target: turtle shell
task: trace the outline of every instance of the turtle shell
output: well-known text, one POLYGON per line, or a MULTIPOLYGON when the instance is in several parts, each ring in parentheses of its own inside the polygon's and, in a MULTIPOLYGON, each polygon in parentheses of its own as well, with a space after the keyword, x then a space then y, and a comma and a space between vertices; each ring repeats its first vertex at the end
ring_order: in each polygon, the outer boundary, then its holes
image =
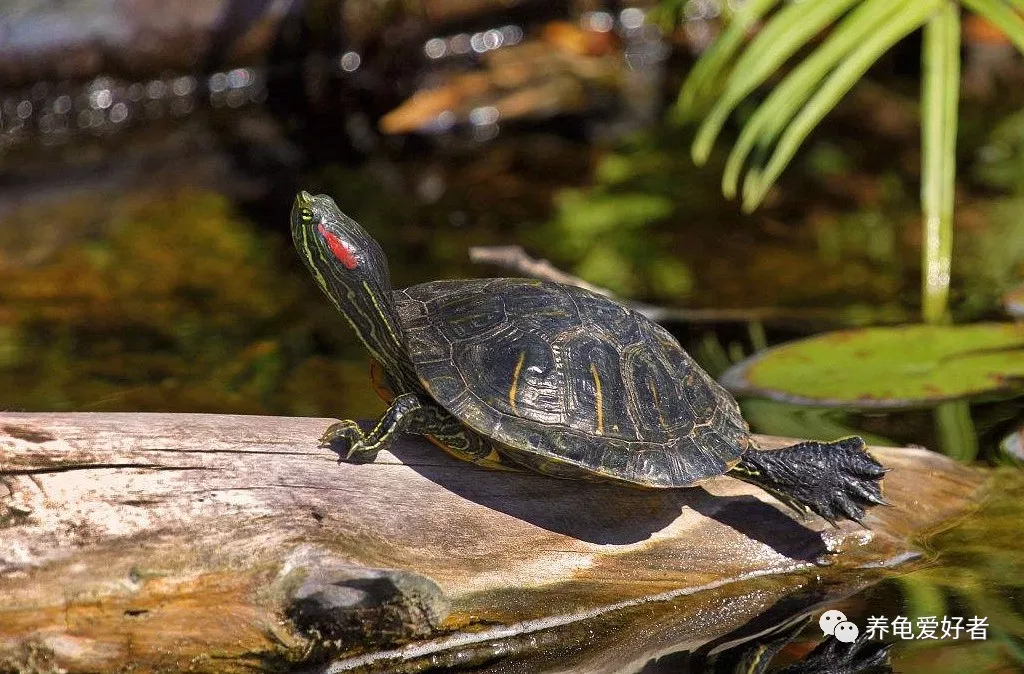
POLYGON ((481 279, 429 282, 394 292, 409 355, 423 386, 435 400, 470 429, 497 442, 498 452, 519 464, 557 476, 608 479, 650 487, 683 487, 730 469, 750 443, 749 430, 734 399, 703 371, 664 328, 625 306, 581 288, 527 279, 481 279))

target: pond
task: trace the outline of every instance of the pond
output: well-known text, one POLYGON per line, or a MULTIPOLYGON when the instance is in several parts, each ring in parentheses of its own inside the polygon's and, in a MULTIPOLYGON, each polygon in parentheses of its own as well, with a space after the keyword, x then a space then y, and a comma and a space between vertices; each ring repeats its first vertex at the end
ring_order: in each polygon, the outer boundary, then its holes
MULTIPOLYGON (((650 120, 650 113, 556 99, 552 114, 510 123, 453 124, 428 134, 379 133, 372 123, 403 98, 394 90, 352 109, 345 100, 306 98, 298 71, 225 70, 221 89, 195 96, 196 79, 180 74, 160 80, 174 95, 158 115, 124 105, 124 126, 100 91, 131 99, 132 81, 114 77, 2 91, 4 164, 0 195, 0 409, 20 411, 140 411, 229 413, 368 418, 384 410, 369 381, 366 354, 344 321, 321 296, 293 250, 287 223, 291 200, 299 189, 328 194, 377 238, 388 253, 395 287, 436 279, 510 274, 469 260, 471 247, 519 244, 530 254, 630 300, 671 308, 665 324, 708 371, 719 377, 746 356, 830 329, 914 322, 918 315, 920 229, 914 168, 918 151, 911 55, 897 53, 821 127, 760 210, 748 216, 721 196, 719 185, 724 153, 699 170, 688 157, 694 129, 650 120), (36 118, 30 128, 12 128, 22 99, 60 105, 62 95, 106 113, 62 135, 36 118)), ((1017 379, 1004 389, 896 409, 811 405, 754 396, 740 398, 745 417, 759 433, 826 440, 858 433, 874 444, 927 446, 994 474, 987 498, 967 519, 918 543, 924 554, 902 574, 885 578, 843 598, 803 597, 761 637, 780 666, 797 662, 822 641, 818 615, 838 609, 863 632, 884 619, 893 669, 903 672, 1009 672, 1024 669, 1024 473, 1024 399, 1017 379)), ((961 114, 962 159, 952 306, 956 322, 1006 321, 1001 301, 1024 278, 1024 133, 1019 90, 1000 99, 966 97, 961 114)), ((643 672, 723 671, 728 642, 712 658, 709 649, 653 653, 643 672)), ((677 56, 646 91, 658 109, 691 61, 677 56)), ((556 670, 559 663, 536 661, 514 671, 556 670)), ((596 650, 614 647, 614 633, 591 643, 596 650)))

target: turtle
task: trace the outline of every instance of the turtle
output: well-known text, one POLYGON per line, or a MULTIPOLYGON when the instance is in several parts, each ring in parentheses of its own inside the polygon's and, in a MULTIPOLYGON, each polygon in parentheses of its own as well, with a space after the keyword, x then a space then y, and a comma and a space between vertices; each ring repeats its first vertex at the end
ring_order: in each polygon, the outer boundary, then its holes
POLYGON ((863 439, 853 436, 830 442, 805 441, 776 451, 760 449, 734 398, 694 361, 667 329, 613 299, 576 286, 524 278, 490 278, 434 281, 392 290, 387 259, 380 245, 354 220, 343 213, 330 196, 301 192, 295 199, 290 218, 294 245, 319 286, 347 321, 370 354, 374 384, 389 406, 368 431, 351 419, 335 423, 323 434, 320 445, 333 448, 349 460, 371 457, 405 433, 425 436, 450 454, 484 468, 533 471, 558 478, 605 481, 638 488, 684 488, 723 474, 754 484, 802 514, 814 512, 834 525, 843 518, 861 522, 867 507, 886 503, 880 487, 886 469, 865 450, 863 439))

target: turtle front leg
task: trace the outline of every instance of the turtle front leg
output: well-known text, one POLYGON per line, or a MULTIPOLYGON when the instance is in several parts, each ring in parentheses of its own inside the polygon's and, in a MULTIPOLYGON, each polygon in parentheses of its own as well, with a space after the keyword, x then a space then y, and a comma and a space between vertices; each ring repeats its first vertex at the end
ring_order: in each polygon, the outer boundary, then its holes
POLYGON ((358 454, 375 454, 381 450, 388 449, 401 434, 409 428, 411 422, 415 421, 416 413, 424 406, 414 393, 406 393, 396 397, 386 411, 377 421, 373 429, 365 433, 353 420, 345 420, 331 425, 320 438, 320 447, 332 446, 344 442, 349 445, 344 458, 347 460, 358 454))

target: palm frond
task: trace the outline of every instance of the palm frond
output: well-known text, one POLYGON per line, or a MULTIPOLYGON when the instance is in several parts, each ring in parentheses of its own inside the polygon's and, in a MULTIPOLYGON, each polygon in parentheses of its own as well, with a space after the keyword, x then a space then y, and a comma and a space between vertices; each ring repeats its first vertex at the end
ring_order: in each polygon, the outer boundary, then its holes
POLYGON ((903 6, 901 11, 849 54, 827 78, 818 90, 785 129, 763 171, 749 171, 744 181, 743 194, 743 208, 749 212, 757 206, 812 130, 852 87, 878 58, 898 41, 924 24, 942 5, 949 4, 943 0, 911 0, 903 6))
POLYGON ((851 6, 859 0, 834 0, 829 2, 791 4, 775 13, 736 61, 730 72, 724 89, 698 130, 692 149, 694 161, 699 164, 704 164, 726 119, 743 100, 782 66, 789 58, 851 6))
POLYGON ((743 44, 749 31, 763 16, 774 8, 781 0, 751 0, 738 10, 728 25, 701 57, 691 70, 681 89, 676 105, 677 117, 684 118, 698 107, 714 84, 722 75, 729 61, 743 44))
POLYGON ((824 43, 799 65, 779 84, 746 122, 729 156, 724 170, 722 188, 727 198, 735 198, 738 181, 743 166, 755 145, 764 150, 769 149, 781 132, 822 81, 857 45, 862 43, 900 12, 911 0, 867 0, 843 19, 837 29, 826 39, 824 43))

